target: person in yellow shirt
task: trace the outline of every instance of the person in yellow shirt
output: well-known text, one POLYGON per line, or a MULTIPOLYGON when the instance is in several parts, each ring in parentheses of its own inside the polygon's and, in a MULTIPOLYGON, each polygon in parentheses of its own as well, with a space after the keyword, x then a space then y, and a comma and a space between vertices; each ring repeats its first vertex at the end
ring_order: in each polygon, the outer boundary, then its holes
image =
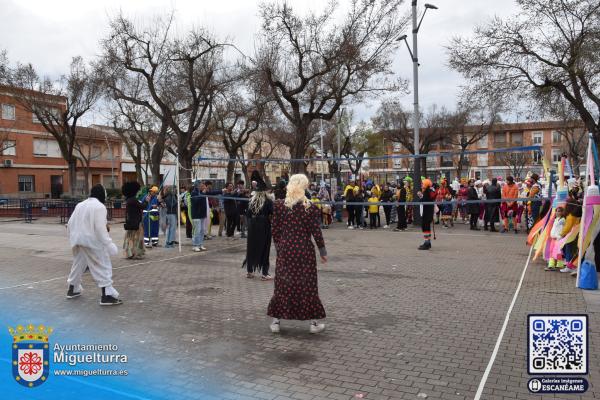
POLYGON ((320 217, 318 221, 321 226, 322 227, 323 227, 322 214, 322 208, 321 201, 318 197, 318 196, 316 192, 314 192, 310 200, 319 210, 321 212, 320 217))
POLYGON ((370 229, 375 229, 377 226, 377 217, 379 214, 379 204, 378 206, 379 199, 376 195, 372 193, 370 198, 368 199, 369 205, 368 209, 369 213, 370 221, 370 229))

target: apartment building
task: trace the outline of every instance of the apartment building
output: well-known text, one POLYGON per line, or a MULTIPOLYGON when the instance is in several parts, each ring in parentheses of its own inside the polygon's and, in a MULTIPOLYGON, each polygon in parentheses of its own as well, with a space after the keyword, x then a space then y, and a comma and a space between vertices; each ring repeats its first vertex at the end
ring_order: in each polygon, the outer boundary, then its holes
MULTIPOLYGON (((542 156, 552 163, 560 161, 561 154, 565 152, 567 143, 562 133, 568 128, 574 136, 586 134, 582 122, 568 123, 558 121, 541 121, 543 122, 507 123, 495 126, 492 132, 467 148, 467 151, 478 150, 490 152, 466 155, 463 165, 461 176, 476 179, 485 179, 498 176, 515 175, 515 169, 520 169, 520 175, 525 176, 529 171, 543 174, 542 156), (507 157, 507 153, 494 153, 493 150, 533 145, 541 146, 543 152, 511 153, 521 155, 513 157, 507 157)), ((384 161, 371 161, 371 169, 368 173, 380 180, 395 180, 410 174, 413 169, 413 158, 390 158, 384 161)), ((458 156, 436 156, 427 158, 427 176, 438 179, 441 175, 453 180, 457 175, 458 156)), ((451 144, 460 140, 452 140, 447 136, 442 135, 440 142, 433 146, 430 153, 453 152, 459 152, 461 147, 451 144)), ((399 143, 386 140, 384 148, 387 155, 400 155, 410 153, 399 143)), ((467 137, 479 127, 468 127, 465 133, 467 137)), ((422 135, 427 135, 426 129, 421 129, 422 135)))

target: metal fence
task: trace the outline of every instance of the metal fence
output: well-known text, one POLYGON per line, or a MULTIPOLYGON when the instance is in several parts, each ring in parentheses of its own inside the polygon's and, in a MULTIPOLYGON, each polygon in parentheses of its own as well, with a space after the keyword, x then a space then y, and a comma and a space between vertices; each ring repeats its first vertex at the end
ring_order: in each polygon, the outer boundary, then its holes
MULTIPOLYGON (((25 222, 30 222, 34 219, 45 217, 53 217, 60 218, 59 223, 66 223, 71 215, 75 207, 81 200, 75 199, 0 199, 0 218, 16 218, 25 220, 25 222)), ((108 220, 115 218, 124 218, 125 214, 124 203, 118 200, 110 200, 106 202, 108 220)))

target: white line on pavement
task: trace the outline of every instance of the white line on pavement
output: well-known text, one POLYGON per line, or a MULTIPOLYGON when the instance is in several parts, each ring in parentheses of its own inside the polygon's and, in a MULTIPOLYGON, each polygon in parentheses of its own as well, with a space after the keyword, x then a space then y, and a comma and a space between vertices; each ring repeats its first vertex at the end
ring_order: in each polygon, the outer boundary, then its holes
POLYGON ((518 297, 530 260, 533 248, 531 245, 530 251, 519 281, 518 285, 513 297, 500 332, 493 351, 490 359, 481 380, 474 398, 474 400, 478 400, 480 399, 487 380, 492 368, 500 346, 509 321, 511 313, 518 297))
MULTIPOLYGON (((230 249, 246 245, 246 242, 224 247, 218 249, 210 250, 203 252, 195 252, 164 259, 156 260, 151 260, 132 264, 124 265, 117 267, 113 268, 113 270, 119 270, 137 266, 168 261, 174 260, 195 255, 205 254, 214 251, 218 251, 230 249)), ((67 278, 67 276, 61 276, 43 280, 31 282, 10 286, 4 287, 0 287, 0 290, 5 290, 17 288, 25 286, 33 285, 50 282, 67 278)))

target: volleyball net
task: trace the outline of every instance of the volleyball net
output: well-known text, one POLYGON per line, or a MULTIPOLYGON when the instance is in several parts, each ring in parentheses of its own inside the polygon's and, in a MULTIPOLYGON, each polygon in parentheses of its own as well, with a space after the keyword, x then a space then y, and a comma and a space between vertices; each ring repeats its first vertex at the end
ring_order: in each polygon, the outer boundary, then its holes
MULTIPOLYGON (((247 168, 259 166, 263 167, 267 164, 286 164, 290 167, 296 163, 302 163, 306 166, 312 163, 337 163, 340 176, 346 174, 347 180, 341 179, 328 172, 330 185, 326 185, 329 189, 330 200, 319 199, 316 203, 321 205, 338 206, 415 206, 435 204, 439 206, 448 204, 464 206, 475 203, 480 204, 491 204, 507 202, 540 202, 551 199, 555 190, 553 183, 555 179, 555 173, 544 156, 542 146, 536 145, 496 149, 484 149, 445 151, 433 152, 415 155, 402 153, 371 156, 355 156, 351 155, 295 158, 245 158, 211 157, 201 156, 194 159, 193 170, 193 175, 200 179, 191 179, 196 183, 216 180, 202 173, 202 169, 226 168, 228 163, 246 164, 247 168), (453 198, 452 200, 428 201, 419 201, 415 194, 421 189, 412 187, 413 199, 409 201, 380 201, 376 202, 362 201, 349 201, 345 198, 334 200, 336 194, 344 195, 344 187, 350 181, 355 181, 366 191, 377 185, 381 190, 383 185, 391 182, 381 182, 381 178, 371 178, 369 172, 359 175, 341 171, 340 163, 383 161, 398 159, 420 160, 434 158, 440 160, 454 158, 466 159, 470 156, 484 154, 531 155, 520 160, 539 160, 538 164, 533 166, 541 172, 543 191, 537 197, 524 197, 470 200, 453 198), (341 182, 341 187, 337 187, 341 182)), ((195 193, 189 197, 198 197, 215 198, 221 201, 228 200, 242 202, 250 201, 251 183, 247 182, 248 189, 244 195, 212 194, 195 193)), ((505 176, 512 175, 512 166, 496 164, 490 167, 472 167, 465 162, 467 173, 469 169, 477 169, 483 171, 492 169, 505 171, 505 176)), ((410 175, 412 171, 401 171, 392 169, 388 173, 399 178, 402 173, 410 175)), ((576 175, 567 160, 568 170, 563 172, 572 177, 576 175)), ((521 170, 526 173, 531 173, 527 169, 527 162, 523 162, 521 170)), ((429 170, 439 174, 439 168, 434 167, 429 170)), ((313 171, 313 175, 317 176, 325 174, 313 171)), ((393 185, 404 179, 394 179, 393 185)), ((317 191, 325 182, 317 185, 317 191)), ((265 171, 259 171, 263 177, 265 171)), ((452 171, 446 168, 445 172, 452 171)), ((177 180, 181 185, 182 180, 177 180)))

